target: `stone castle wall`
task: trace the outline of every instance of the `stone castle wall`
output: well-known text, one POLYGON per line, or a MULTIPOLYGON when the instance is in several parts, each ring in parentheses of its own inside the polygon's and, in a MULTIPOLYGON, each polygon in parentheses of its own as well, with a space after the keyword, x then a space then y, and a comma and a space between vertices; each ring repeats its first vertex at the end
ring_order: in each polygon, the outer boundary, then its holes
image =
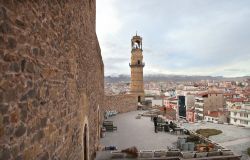
POLYGON ((87 140, 89 145, 89 158, 93 159, 95 148, 99 140, 99 135, 98 133, 100 121, 99 116, 99 107, 103 106, 104 80, 103 64, 99 45, 95 31, 95 0, 48 0, 40 1, 0 0, 0 158, 5 160, 12 159, 38 160, 57 159, 63 160, 67 159, 74 160, 78 160, 83 159, 84 139, 84 126, 86 125, 87 140))
POLYGON ((110 96, 106 95, 104 97, 104 106, 103 111, 108 110, 115 110, 119 112, 120 113, 122 113, 136 110, 138 105, 137 96, 132 94, 127 94, 123 95, 114 95, 110 96))

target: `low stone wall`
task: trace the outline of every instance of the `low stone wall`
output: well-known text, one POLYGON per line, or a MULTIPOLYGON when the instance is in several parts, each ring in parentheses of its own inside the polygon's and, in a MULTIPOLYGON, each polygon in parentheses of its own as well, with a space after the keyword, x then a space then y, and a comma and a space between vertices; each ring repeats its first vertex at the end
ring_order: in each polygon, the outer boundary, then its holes
POLYGON ((124 95, 120 95, 104 96, 104 106, 103 111, 108 110, 115 110, 121 113, 132 111, 136 110, 138 105, 137 98, 135 95, 131 94, 128 94, 124 95))

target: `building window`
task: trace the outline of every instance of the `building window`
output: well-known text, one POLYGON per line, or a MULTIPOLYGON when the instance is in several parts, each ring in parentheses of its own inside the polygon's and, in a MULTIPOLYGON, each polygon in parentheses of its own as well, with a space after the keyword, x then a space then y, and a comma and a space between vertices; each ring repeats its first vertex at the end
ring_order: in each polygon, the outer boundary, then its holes
POLYGON ((248 119, 248 114, 246 113, 244 113, 244 117, 247 117, 248 119))
POLYGON ((240 121, 241 124, 246 124, 247 126, 248 122, 247 121, 241 120, 240 121))
POLYGON ((140 60, 138 60, 138 64, 140 64, 140 60))

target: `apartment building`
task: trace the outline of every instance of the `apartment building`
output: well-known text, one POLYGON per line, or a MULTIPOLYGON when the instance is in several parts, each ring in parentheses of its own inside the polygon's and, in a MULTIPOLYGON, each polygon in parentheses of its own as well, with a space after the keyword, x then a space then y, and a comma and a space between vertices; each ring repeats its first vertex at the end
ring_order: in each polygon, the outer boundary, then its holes
POLYGON ((228 112, 222 111, 208 111, 208 113, 205 113, 204 120, 208 122, 219 123, 229 123, 227 122, 228 112))
POLYGON ((224 105, 224 98, 222 93, 213 91, 208 91, 210 92, 203 93, 196 96, 195 101, 195 112, 196 120, 204 120, 204 115, 210 111, 215 111, 222 110, 224 105))
POLYGON ((250 108, 248 107, 244 107, 239 109, 238 108, 232 109, 230 111, 230 123, 234 125, 244 126, 246 127, 250 127, 250 108))
POLYGON ((195 99, 195 119, 198 120, 203 120, 204 116, 204 106, 206 95, 198 95, 195 99))

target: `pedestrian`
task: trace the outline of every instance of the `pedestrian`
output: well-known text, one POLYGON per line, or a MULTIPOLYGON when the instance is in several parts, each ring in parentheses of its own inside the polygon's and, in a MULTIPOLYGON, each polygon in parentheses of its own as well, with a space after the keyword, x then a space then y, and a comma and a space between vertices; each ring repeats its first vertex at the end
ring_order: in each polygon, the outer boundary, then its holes
POLYGON ((164 131, 167 132, 169 132, 169 125, 167 120, 166 123, 164 127, 164 131))
POLYGON ((174 128, 173 122, 171 120, 170 123, 169 127, 172 129, 174 128))
POLYGON ((153 118, 155 130, 155 133, 157 133, 157 121, 158 117, 156 116, 153 118))

